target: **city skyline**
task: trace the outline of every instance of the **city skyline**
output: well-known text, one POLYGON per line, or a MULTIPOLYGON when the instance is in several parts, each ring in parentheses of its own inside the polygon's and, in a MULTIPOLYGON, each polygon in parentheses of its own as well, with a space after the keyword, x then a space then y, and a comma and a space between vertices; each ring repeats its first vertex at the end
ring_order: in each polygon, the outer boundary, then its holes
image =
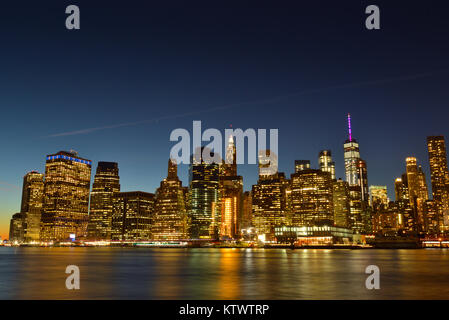
MULTIPOLYGON (((394 198, 394 179, 405 173, 405 158, 414 156, 423 167, 429 189, 431 184, 425 137, 436 135, 449 136, 447 103, 449 99, 447 57, 449 50, 444 26, 448 21, 438 3, 428 10, 433 23, 414 23, 421 20, 422 8, 417 4, 407 4, 407 13, 403 12, 401 4, 379 1, 379 6, 389 14, 382 18, 382 29, 377 32, 367 31, 364 26, 364 6, 345 3, 287 5, 275 8, 262 2, 255 7, 248 4, 223 4, 217 11, 215 5, 205 2, 194 8, 182 3, 178 9, 160 4, 137 4, 126 8, 102 1, 81 5, 82 29, 71 33, 64 29, 64 5, 53 3, 45 7, 38 4, 29 4, 27 13, 19 4, 8 4, 0 32, 4 47, 1 103, 4 123, 0 128, 2 138, 2 166, 0 180, 0 235, 7 238, 10 216, 20 209, 23 176, 32 169, 44 173, 45 155, 73 148, 96 165, 100 161, 119 162, 122 189, 126 191, 139 190, 154 192, 166 174, 166 162, 170 148, 169 133, 176 128, 191 128, 192 120, 201 120, 205 128, 274 128, 279 128, 279 172, 294 173, 294 159, 310 159, 312 168, 318 168, 318 155, 321 150, 331 150, 337 178, 345 176, 342 143, 347 139, 346 114, 351 112, 353 135, 360 145, 361 156, 368 164, 369 185, 387 185, 389 198, 394 198)), ((238 167, 246 191, 257 182, 257 166, 243 165, 238 167)), ((188 166, 180 165, 178 172, 185 187, 188 180, 188 166)))
MULTIPOLYGON (((109 239, 117 240, 134 239, 115 237, 111 227, 115 221, 125 225, 118 214, 114 208, 119 204, 113 199, 125 198, 122 211, 127 209, 126 201, 136 201, 137 207, 144 201, 150 201, 137 211, 144 210, 161 215, 159 221, 163 223, 164 215, 179 227, 180 220, 188 219, 194 225, 193 221, 204 214, 212 219, 204 225, 204 231, 187 231, 186 224, 181 232, 176 231, 172 234, 197 234, 196 238, 223 236, 234 238, 240 233, 239 225, 242 221, 240 216, 230 218, 230 214, 242 214, 243 176, 237 176, 236 151, 234 139, 231 135, 224 152, 226 160, 232 164, 207 164, 196 162, 191 158, 189 183, 185 187, 178 177, 177 164, 170 159, 168 163, 168 176, 161 181, 161 187, 151 192, 121 189, 118 162, 97 162, 96 174, 92 174, 92 161, 79 156, 76 151, 60 151, 46 156, 46 166, 45 175, 35 171, 28 172, 23 179, 22 201, 20 213, 14 214, 13 218, 21 216, 23 234, 16 236, 29 241, 39 240, 39 219, 41 222, 40 241, 64 238, 57 228, 72 228, 74 236, 88 236, 92 239, 109 239), (175 182, 173 191, 161 189, 169 181, 175 182), (217 200, 222 208, 215 218, 214 204, 217 200), (166 201, 174 201, 174 208, 168 209, 166 201), (179 195, 186 203, 179 207, 179 195), (65 222, 65 215, 70 212, 71 218, 65 222), (27 221, 31 221, 33 228, 27 227, 27 221), (158 193, 162 202, 157 204, 158 193), (191 202, 187 209, 188 196, 191 202), (221 221, 216 221, 217 216, 221 221)), ((355 161, 358 174, 352 178, 352 165, 346 165, 346 178, 337 180, 334 174, 331 150, 320 150, 318 157, 318 168, 310 168, 308 160, 295 160, 295 168, 289 179, 284 172, 274 170, 259 149, 258 169, 259 181, 251 186, 253 207, 253 222, 268 233, 277 225, 302 225, 307 221, 313 225, 328 221, 342 221, 347 218, 347 225, 356 232, 369 233, 374 222, 382 224, 370 211, 366 211, 368 206, 376 213, 380 213, 390 208, 387 187, 369 184, 368 190, 366 161, 360 159, 358 145, 351 133, 350 114, 348 114, 348 138, 343 145, 347 155, 345 163, 354 157, 352 142, 357 146, 355 161), (346 184, 348 210, 343 212, 342 205, 337 198, 332 202, 332 192, 336 198, 344 194, 337 190, 340 180, 346 184), (280 201, 291 201, 291 207, 287 208, 287 203, 270 213, 273 205, 261 204, 268 200, 277 202, 277 193, 280 201), (325 197, 315 201, 323 201, 316 209, 311 210, 307 203, 309 198, 320 197, 320 193, 325 197), (353 201, 362 201, 360 210, 353 201), (317 187, 318 193, 310 192, 312 186, 317 187), (276 220, 264 220, 272 214, 276 220), (292 200, 283 199, 289 193, 292 200), (265 191, 268 186, 274 193, 265 191), (306 179, 298 184, 297 179, 306 179), (283 212, 279 217, 276 210, 283 212), (283 214, 292 215, 289 219, 283 214), (299 163, 308 165, 298 167, 299 163)), ((432 178, 432 188, 427 188, 426 175, 414 157, 406 157, 405 170, 401 176, 406 182, 408 199, 418 199, 408 204, 416 213, 412 227, 428 228, 426 214, 433 214, 434 210, 440 215, 437 219, 430 217, 432 223, 446 217, 445 209, 448 196, 447 185, 449 179, 444 136, 427 136, 428 152, 432 178), (437 197, 426 202, 436 191, 437 197)), ((394 182, 394 211, 403 198, 398 195, 397 184, 400 177, 395 177, 394 182)), ((152 222, 148 221, 147 238, 152 237, 152 222)), ((161 224, 157 232, 163 234, 165 229, 161 224)), ((12 219, 9 234, 14 223, 12 219)), ((138 215, 133 219, 142 219, 138 215)))

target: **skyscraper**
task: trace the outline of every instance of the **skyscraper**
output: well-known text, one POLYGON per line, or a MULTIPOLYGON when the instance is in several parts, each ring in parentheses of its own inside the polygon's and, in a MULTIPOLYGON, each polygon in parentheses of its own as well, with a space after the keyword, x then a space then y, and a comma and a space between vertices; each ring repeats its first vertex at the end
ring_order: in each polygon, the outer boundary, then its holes
POLYGON ((21 207, 21 213, 23 217, 23 242, 36 242, 40 240, 40 225, 42 212, 44 188, 44 175, 34 171, 25 174, 23 181, 23 185, 21 207))
POLYGON ((348 186, 349 190, 349 196, 350 210, 350 223, 349 223, 352 227, 353 231, 358 234, 365 233, 366 231, 365 218, 366 210, 365 201, 362 201, 362 194, 361 187, 358 185, 348 186))
POLYGON ((370 199, 370 203, 373 208, 377 211, 376 209, 383 209, 387 208, 389 201, 387 191, 387 186, 379 186, 371 185, 369 188, 369 192, 371 196, 370 199))
POLYGON ((247 229, 251 227, 252 225, 252 196, 251 191, 246 191, 243 193, 242 208, 242 213, 241 228, 243 229, 247 229))
POLYGON ((429 136, 427 139, 427 143, 431 176, 432 194, 440 230, 447 232, 449 229, 449 175, 446 150, 445 141, 443 136, 429 136))
POLYGON ((356 140, 352 138, 351 119, 350 114, 348 114, 348 138, 344 144, 344 156, 345 166, 346 180, 350 186, 354 186, 359 185, 358 180, 358 169, 357 165, 360 158, 359 144, 356 140))
POLYGON ((179 240, 188 238, 188 218, 186 210, 186 205, 184 199, 184 192, 181 181, 179 179, 177 173, 177 165, 174 159, 169 159, 168 164, 168 176, 160 183, 160 187, 157 189, 155 197, 155 212, 152 227, 153 239, 158 241, 171 240, 179 240))
POLYGON ((278 226, 285 225, 287 221, 287 192, 289 185, 289 181, 285 177, 284 173, 279 173, 279 172, 273 175, 266 175, 260 176, 257 184, 252 186, 252 204, 253 210, 252 215, 253 221, 252 223, 258 235, 263 237, 267 240, 270 240, 274 238, 274 227, 278 226))
POLYGON ((419 189, 418 170, 417 161, 415 157, 407 157, 406 160, 406 169, 408 184, 409 195, 410 205, 414 209, 416 204, 416 200, 418 197, 419 189))
POLYGON ((416 157, 406 157, 406 169, 408 185, 410 206, 413 214, 414 224, 415 231, 421 231, 425 229, 425 222, 426 220, 424 208, 424 203, 428 198, 428 194, 424 174, 418 167, 416 157))
POLYGON ((418 196, 419 198, 424 200, 424 201, 429 199, 429 194, 426 179, 424 172, 421 165, 419 165, 418 168, 418 196))
POLYGON ((333 224, 334 217, 333 206, 333 184, 330 172, 312 169, 307 169, 291 175, 291 209, 292 211, 291 222, 293 226, 310 226, 319 225, 322 223, 333 224))
POLYGON ((240 224, 242 216, 242 202, 243 182, 243 178, 237 175, 236 150, 232 134, 230 135, 226 152, 226 161, 222 166, 222 171, 220 175, 220 207, 221 211, 220 228, 219 234, 222 239, 236 238, 240 233, 240 224))
POLYGON ((365 201, 368 205, 369 201, 369 192, 368 185, 367 166, 366 161, 359 159, 357 162, 357 178, 361 191, 361 197, 362 201, 365 201))
POLYGON ((371 218, 368 205, 369 201, 369 197, 367 177, 367 166, 365 161, 360 158, 359 144, 352 136, 351 118, 350 114, 347 115, 348 131, 348 138, 344 144, 344 156, 346 180, 349 186, 350 200, 350 219, 353 230, 357 233, 365 233, 370 232, 371 226, 371 218))
POLYGON ((118 192, 113 195, 113 207, 111 235, 112 240, 130 241, 149 240, 152 238, 151 229, 152 221, 154 213, 154 194, 140 191, 135 191, 131 192, 118 192))
POLYGON ((24 240, 24 219, 23 214, 19 212, 20 213, 15 213, 12 217, 10 221, 9 240, 12 243, 22 243, 24 240))
POLYGON ((310 160, 295 160, 295 173, 297 173, 305 169, 310 169, 310 160))
POLYGON ((332 157, 331 152, 330 150, 323 150, 319 152, 319 157, 318 161, 320 170, 324 171, 325 172, 329 172, 331 175, 332 180, 335 180, 335 162, 332 161, 332 157))
POLYGON ((409 199, 409 193, 408 188, 407 175, 403 174, 401 178, 396 178, 395 181, 395 201, 398 202, 399 206, 403 208, 404 207, 410 202, 409 199))
POLYGON ((113 200, 112 198, 115 193, 120 192, 119 170, 117 162, 99 162, 97 168, 91 193, 90 200, 89 220, 88 229, 88 236, 90 239, 101 240, 111 240, 111 229, 113 206, 113 200))
POLYGON ((88 220, 88 209, 90 185, 91 173, 91 161, 78 156, 76 152, 69 152, 61 151, 55 154, 48 155, 46 159, 46 164, 44 190, 44 200, 42 218, 41 240, 48 241, 53 241, 68 240, 73 233, 77 238, 86 236, 88 220))
POLYGON ((349 187, 347 182, 342 180, 343 179, 339 179, 333 182, 333 205, 334 221, 334 225, 347 228, 352 228, 350 216, 350 200, 349 187))
MULTIPOLYGON (((191 221, 190 230, 190 236, 194 239, 214 239, 218 238, 219 229, 220 213, 221 213, 219 191, 220 165, 216 163, 211 163, 203 158, 204 152, 209 152, 212 158, 215 154, 203 146, 200 150, 202 156, 198 159, 192 155, 191 164, 189 170, 189 213, 191 221)), ((195 151, 199 154, 199 149, 195 151)))

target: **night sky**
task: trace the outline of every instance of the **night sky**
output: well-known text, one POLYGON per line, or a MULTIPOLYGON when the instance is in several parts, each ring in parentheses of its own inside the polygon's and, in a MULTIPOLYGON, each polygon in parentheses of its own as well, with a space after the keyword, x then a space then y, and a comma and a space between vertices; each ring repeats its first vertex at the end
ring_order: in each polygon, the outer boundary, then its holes
MULTIPOLYGON (((98 160, 119 162, 122 191, 154 191, 166 174, 169 150, 175 143, 169 141, 170 132, 178 127, 192 131, 192 120, 201 120, 203 128, 250 128, 279 129, 279 166, 288 176, 294 171, 294 159, 310 159, 315 168, 320 149, 332 149, 337 177, 344 177, 343 142, 347 139, 346 114, 352 113, 353 136, 360 142, 361 157, 367 161, 369 185, 388 185, 390 198, 394 198, 393 181, 405 171, 405 157, 415 155, 429 177, 426 135, 445 135, 449 140, 449 53, 449 22, 446 1, 234 1, 69 1, 53 1, 9 1, 0 3, 0 106, 1 110, 0 235, 7 238, 10 216, 19 211, 23 176, 30 170, 44 172, 46 155, 63 150, 77 149, 80 156, 94 161, 93 174, 98 160), (381 13, 381 29, 370 31, 365 28, 365 7, 371 4, 379 5, 381 13), (81 13, 81 30, 67 30, 65 8, 69 4, 79 5, 81 13)), ((257 180, 257 165, 238 166, 247 191, 257 180)), ((185 186, 188 182, 187 167, 183 165, 178 172, 185 186)))

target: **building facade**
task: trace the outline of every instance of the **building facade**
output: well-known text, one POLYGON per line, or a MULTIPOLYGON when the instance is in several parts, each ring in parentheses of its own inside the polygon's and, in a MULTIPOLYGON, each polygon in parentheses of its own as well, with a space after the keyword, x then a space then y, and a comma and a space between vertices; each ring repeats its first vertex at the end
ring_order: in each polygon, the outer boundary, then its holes
POLYGON ((44 178, 43 174, 33 171, 28 173, 24 176, 23 183, 21 206, 21 212, 24 220, 23 223, 23 241, 27 243, 34 242, 39 242, 40 238, 40 229, 43 204, 44 186, 44 178))
POLYGON ((326 223, 332 225, 334 221, 333 202, 333 183, 331 173, 319 170, 311 169, 307 169, 291 175, 291 226, 310 226, 317 225, 321 223, 326 223))
POLYGON ((449 174, 447 162, 447 156, 444 136, 429 136, 427 139, 427 143, 431 176, 432 196, 437 214, 438 224, 440 232, 449 232, 449 174))
POLYGON ((331 175, 332 180, 336 180, 335 171, 335 162, 332 161, 332 155, 330 150, 321 150, 319 154, 318 161, 320 170, 324 171, 325 172, 329 172, 331 175))
POLYGON ((342 180, 343 179, 339 179, 333 182, 333 205, 334 221, 334 225, 347 228, 352 228, 350 214, 350 199, 349 186, 347 182, 342 180))
POLYGON ((208 152, 212 157, 216 156, 209 150, 203 147, 201 149, 201 159, 192 156, 191 163, 189 170, 189 215, 191 220, 189 233, 191 238, 196 239, 218 239, 219 235, 219 223, 221 218, 220 197, 220 164, 210 162, 203 159, 204 152, 208 152))
POLYGON ((184 194, 184 190, 177 174, 177 165, 175 160, 170 159, 168 163, 168 176, 160 183, 160 187, 157 189, 155 197, 155 210, 152 228, 153 239, 159 241, 170 241, 186 239, 188 238, 188 218, 184 194))
POLYGON ((285 177, 284 173, 276 173, 276 174, 269 176, 264 175, 259 177, 258 183, 252 187, 252 216, 253 220, 252 223, 258 235, 265 238, 265 240, 274 240, 274 227, 288 224, 288 205, 287 192, 289 185, 289 181, 285 177))
POLYGON ((120 184, 118 164, 115 162, 99 162, 97 168, 90 197, 89 223, 88 226, 88 238, 95 240, 111 240, 111 230, 113 207, 113 195, 120 191, 120 184))
POLYGON ((48 155, 46 159, 45 179, 44 188, 44 198, 42 218, 41 240, 48 241, 62 241, 72 239, 74 235, 76 238, 85 237, 87 233, 88 218, 88 210, 91 174, 91 161, 78 156, 76 152, 69 152, 61 151, 55 154, 48 155))
POLYGON ((151 229, 154 212, 154 194, 140 191, 133 191, 131 192, 121 192, 113 194, 113 209, 111 235, 112 240, 117 241, 147 241, 152 239, 151 229))

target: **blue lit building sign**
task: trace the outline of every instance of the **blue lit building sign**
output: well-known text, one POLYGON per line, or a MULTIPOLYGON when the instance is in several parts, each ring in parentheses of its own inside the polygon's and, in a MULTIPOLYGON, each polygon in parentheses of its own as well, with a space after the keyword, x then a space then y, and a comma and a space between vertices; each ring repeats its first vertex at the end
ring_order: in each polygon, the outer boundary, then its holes
POLYGON ((77 162, 85 164, 91 165, 91 161, 87 160, 84 160, 68 156, 62 155, 56 155, 52 156, 47 156, 46 160, 48 161, 49 160, 63 159, 77 162))

